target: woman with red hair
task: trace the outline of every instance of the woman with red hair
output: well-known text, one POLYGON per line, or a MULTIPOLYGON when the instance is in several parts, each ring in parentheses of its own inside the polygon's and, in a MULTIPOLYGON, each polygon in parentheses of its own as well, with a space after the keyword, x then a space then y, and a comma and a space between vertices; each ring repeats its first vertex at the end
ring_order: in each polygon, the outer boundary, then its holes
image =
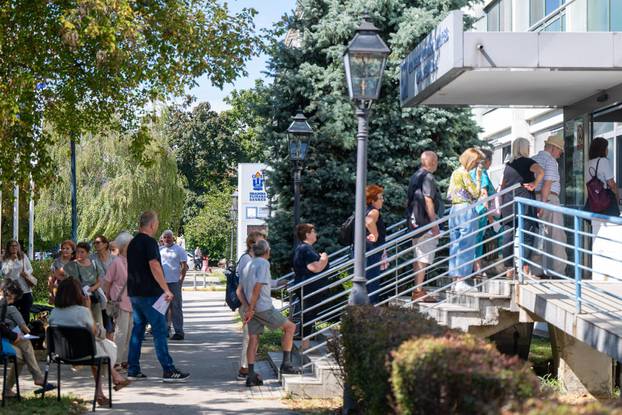
MULTIPOLYGON (((367 231, 367 240, 366 249, 369 251, 383 244, 386 239, 386 228, 380 212, 384 202, 384 188, 376 184, 371 184, 366 187, 366 193, 367 213, 365 223, 367 231)), ((368 282, 367 286, 370 302, 373 304, 379 303, 380 298, 378 290, 381 288, 380 280, 371 281, 380 275, 380 264, 383 252, 382 250, 367 257, 366 267, 367 265, 366 277, 368 282)))

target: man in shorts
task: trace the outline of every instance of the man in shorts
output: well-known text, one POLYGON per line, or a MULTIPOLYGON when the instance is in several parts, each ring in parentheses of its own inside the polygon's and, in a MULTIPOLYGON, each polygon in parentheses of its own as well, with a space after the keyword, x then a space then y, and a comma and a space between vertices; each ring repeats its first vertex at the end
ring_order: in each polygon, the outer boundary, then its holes
POLYGON ((291 363, 291 353, 296 326, 273 307, 271 293, 271 283, 270 264, 267 260, 270 256, 270 246, 266 240, 260 239, 252 247, 254 257, 248 264, 240 282, 244 295, 247 300, 248 306, 243 324, 248 324, 249 342, 247 351, 248 369, 248 375, 246 381, 247 386, 255 386, 263 384, 254 371, 255 358, 259 340, 259 336, 264 330, 264 326, 274 329, 279 328, 283 330, 282 344, 283 352, 283 359, 280 369, 280 374, 287 374, 300 373, 291 363))
MULTIPOLYGON (((408 190, 408 221, 411 229, 425 226, 436 220, 441 207, 441 201, 433 173, 438 169, 438 157, 433 151, 424 151, 421 155, 421 168, 411 177, 408 190)), ((427 267, 434 262, 435 252, 438 245, 439 226, 436 225, 424 233, 416 236, 413 240, 416 262, 414 262, 415 282, 416 287, 412 294, 413 301, 425 301, 430 302, 435 300, 431 295, 427 294, 423 287, 427 267)))

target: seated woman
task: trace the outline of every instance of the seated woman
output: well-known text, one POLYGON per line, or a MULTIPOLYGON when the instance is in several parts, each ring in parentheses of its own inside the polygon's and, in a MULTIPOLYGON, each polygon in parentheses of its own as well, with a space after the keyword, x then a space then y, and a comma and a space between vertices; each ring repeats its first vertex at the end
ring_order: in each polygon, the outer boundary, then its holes
POLYGON ((55 292, 59 282, 65 278, 64 266, 71 262, 75 259, 76 244, 71 240, 64 240, 61 245, 60 255, 54 261, 51 266, 50 273, 48 280, 48 288, 49 304, 54 304, 54 300, 55 292))
MULTIPOLYGON (((48 320, 50 326, 84 327, 92 331, 95 336, 96 341, 95 343, 97 356, 108 356, 112 364, 116 361, 117 355, 116 345, 110 340, 103 338, 105 335, 105 330, 100 326, 96 325, 89 310, 90 306, 90 302, 89 297, 84 296, 79 281, 73 278, 67 278, 59 284, 55 300, 55 307, 50 314, 48 320)), ((117 391, 131 383, 130 381, 123 377, 111 366, 111 371, 115 390, 117 391)), ((103 392, 101 382, 97 391, 97 403, 102 406, 108 406, 109 402, 103 392)), ((96 377, 96 368, 92 367, 93 376, 96 377)))
MULTIPOLYGON (((48 383, 44 386, 44 377, 36 358, 31 342, 23 337, 22 334, 29 334, 29 329, 19 311, 12 304, 19 300, 23 293, 18 283, 13 280, 5 280, 2 287, 2 293, 3 297, 0 301, 0 321, 5 327, 19 335, 13 344, 14 349, 18 359, 18 374, 25 363, 34 379, 34 384, 42 387, 34 392, 39 393, 54 389, 55 385, 48 383)), ((16 394, 11 390, 15 382, 15 368, 11 364, 6 387, 7 391, 7 396, 13 396, 16 394)))

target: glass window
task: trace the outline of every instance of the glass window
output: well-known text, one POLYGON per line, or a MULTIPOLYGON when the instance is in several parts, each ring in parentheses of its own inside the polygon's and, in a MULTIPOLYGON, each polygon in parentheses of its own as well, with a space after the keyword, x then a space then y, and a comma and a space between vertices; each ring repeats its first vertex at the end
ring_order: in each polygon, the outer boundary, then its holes
POLYGON ((544 17, 544 4, 542 0, 530 0, 530 25, 533 25, 544 17))
POLYGON ((622 1, 616 0, 610 0, 610 31, 622 31, 622 1))
POLYGON ((506 163, 509 159, 511 154, 511 144, 510 144, 502 147, 502 163, 506 163))
POLYGON ((609 8, 610 0, 588 0, 588 21, 587 23, 588 31, 609 31, 609 8))
POLYGON ((487 10, 487 31, 492 32, 500 31, 500 19, 501 15, 500 10, 500 2, 496 2, 494 5, 487 10))
POLYGON ((549 23, 544 27, 543 31, 550 32, 564 32, 565 30, 565 15, 562 15, 561 17, 554 20, 550 23, 549 23))
POLYGON ((545 0, 545 15, 547 15, 551 13, 560 7, 564 2, 564 0, 545 0))

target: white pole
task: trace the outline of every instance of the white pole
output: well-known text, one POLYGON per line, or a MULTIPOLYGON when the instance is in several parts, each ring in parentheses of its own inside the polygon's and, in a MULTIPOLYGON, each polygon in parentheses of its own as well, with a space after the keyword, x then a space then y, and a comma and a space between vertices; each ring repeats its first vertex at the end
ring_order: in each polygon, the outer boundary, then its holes
POLYGON ((29 214, 29 227, 28 236, 29 240, 28 249, 28 255, 31 260, 35 259, 34 258, 34 183, 31 178, 30 185, 30 189, 29 214))
POLYGON ((14 240, 18 240, 19 232, 19 185, 15 185, 14 190, 14 196, 13 219, 13 238, 14 240))

